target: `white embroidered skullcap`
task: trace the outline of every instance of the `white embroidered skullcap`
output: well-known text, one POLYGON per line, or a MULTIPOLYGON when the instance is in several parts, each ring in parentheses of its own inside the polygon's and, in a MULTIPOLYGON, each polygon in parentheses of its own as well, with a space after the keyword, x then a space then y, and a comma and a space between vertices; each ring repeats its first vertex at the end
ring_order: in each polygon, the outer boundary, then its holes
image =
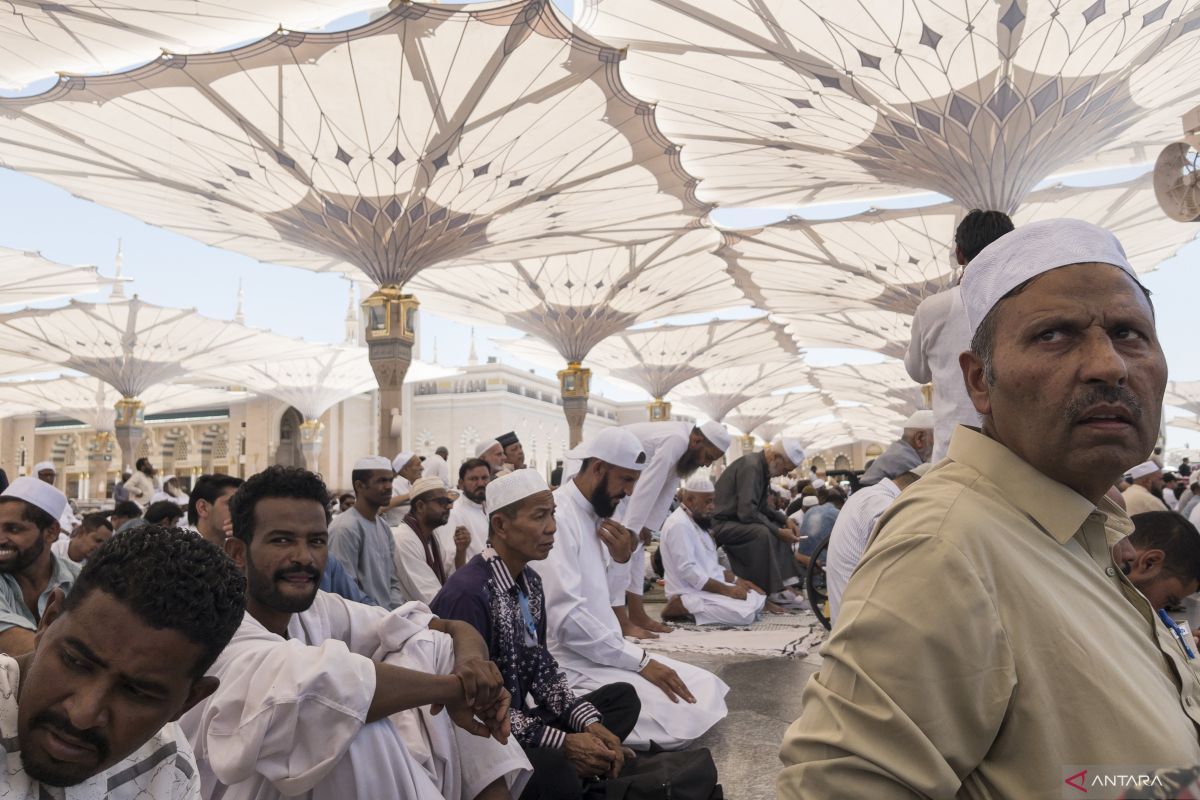
POLYGON ((610 427, 595 433, 565 455, 571 458, 580 460, 595 458, 605 463, 622 468, 641 471, 647 463, 647 458, 640 442, 635 435, 621 427, 610 427))
POLYGON ((507 507, 535 494, 550 491, 549 485, 537 469, 523 469, 517 470, 489 482, 486 487, 485 504, 489 514, 507 507))
POLYGON ((503 451, 503 447, 498 440, 491 439, 479 442, 475 449, 475 455, 478 459, 483 456, 483 454, 494 447, 500 447, 503 451))
POLYGON ((62 516, 68 504, 66 496, 55 487, 35 477, 28 476, 16 478, 1 495, 7 497, 13 497, 23 500, 47 513, 56 521, 62 516))
POLYGON ((381 470, 394 471, 391 462, 386 457, 375 455, 360 457, 353 465, 352 471, 364 471, 381 470))
POLYGON ((799 439, 792 437, 785 437, 781 435, 777 435, 772 441, 772 447, 781 450, 791 463, 797 467, 801 465, 805 456, 805 451, 799 439))
POLYGON ((927 409, 923 409, 915 412, 909 417, 903 425, 903 429, 933 429, 935 425, 935 419, 932 411, 927 409))
POLYGON ((412 483, 409 493, 410 500, 414 500, 423 495, 432 491, 439 490, 446 490, 446 484, 439 476, 430 476, 428 477, 423 477, 412 483))
POLYGON ((713 420, 708 420, 699 426, 700 431, 710 443, 723 452, 727 451, 732 443, 732 436, 722 424, 713 420))
POLYGON ((811 481, 811 486, 814 490, 822 488, 826 486, 826 482, 822 479, 816 478, 811 481))
POLYGON ((1137 277, 1118 239, 1110 231, 1082 220, 1063 218, 1034 222, 1018 227, 990 244, 972 260, 961 283, 961 295, 972 337, 988 313, 1014 288, 1043 273, 1065 266, 1093 262, 1112 265, 1123 270, 1137 281, 1137 277))
POLYGON ((715 493, 715 487, 709 476, 705 474, 697 472, 690 476, 686 482, 684 488, 686 491, 696 493, 715 493))
POLYGON ((398 472, 406 466, 412 460, 414 453, 410 451, 402 451, 392 460, 391 465, 394 471, 398 472))
POLYGON ((1148 460, 1130 469, 1128 475, 1135 480, 1152 474, 1161 471, 1161 467, 1157 463, 1152 460, 1148 460))
POLYGON ((802 508, 810 508, 818 505, 819 503, 818 498, 814 495, 805 495, 802 501, 802 508))
POLYGON ((52 461, 43 461, 36 464, 33 469, 33 474, 36 475, 36 474, 46 470, 57 472, 55 465, 52 461))

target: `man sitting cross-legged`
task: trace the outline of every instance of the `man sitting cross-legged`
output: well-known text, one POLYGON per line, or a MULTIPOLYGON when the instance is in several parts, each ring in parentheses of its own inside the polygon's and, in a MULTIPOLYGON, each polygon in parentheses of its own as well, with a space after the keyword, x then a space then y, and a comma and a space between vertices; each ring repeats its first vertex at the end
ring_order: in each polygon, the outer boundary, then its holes
POLYGON ((637 722, 641 706, 636 691, 629 683, 614 683, 583 696, 575 696, 546 645, 545 601, 539 576, 528 564, 545 559, 555 542, 555 499, 539 472, 524 468, 499 478, 487 486, 486 499, 490 510, 490 547, 450 577, 433 602, 433 610, 442 617, 462 620, 473 625, 481 633, 514 701, 510 714, 513 732, 533 764, 534 774, 521 800, 580 800, 586 787, 603 792, 591 779, 617 776, 626 758, 621 743, 637 722), (524 702, 527 694, 533 699, 532 707, 524 702))
POLYGON ((20 800, 64 797, 79 800, 190 800, 198 796, 197 770, 190 746, 173 721, 215 689, 218 679, 205 675, 240 623, 245 603, 243 576, 220 550, 188 531, 145 526, 109 540, 89 557, 68 596, 57 587, 40 619, 34 651, 17 659, 0 654, 0 756, 4 766, 0 796, 20 800))
POLYGON ((767 601, 762 588, 720 567, 715 543, 710 532, 714 502, 715 489, 710 479, 696 474, 685 485, 681 504, 667 519, 663 527, 660 547, 665 575, 665 590, 669 600, 662 612, 663 619, 679 620, 691 616, 697 624, 750 625, 759 618, 767 601))
POLYGON ((529 774, 528 761, 515 742, 508 743, 509 696, 480 636, 467 624, 434 619, 424 605, 410 602, 391 612, 318 591, 328 545, 327 489, 318 476, 301 469, 274 466, 248 479, 231 500, 233 531, 225 550, 247 576, 247 612, 235 636, 213 668, 223 685, 209 700, 183 717, 183 726, 196 751, 204 797, 234 800, 303 796, 313 800, 363 798, 501 798, 520 791, 529 774))

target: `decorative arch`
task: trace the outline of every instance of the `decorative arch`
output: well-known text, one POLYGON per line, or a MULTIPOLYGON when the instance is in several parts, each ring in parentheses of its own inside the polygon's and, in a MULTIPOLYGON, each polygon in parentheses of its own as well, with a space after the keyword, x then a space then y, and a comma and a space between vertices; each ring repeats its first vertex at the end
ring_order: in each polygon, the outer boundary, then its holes
POLYGON ((835 457, 834 464, 834 470, 847 470, 851 469, 851 462, 848 456, 844 453, 840 453, 835 457))

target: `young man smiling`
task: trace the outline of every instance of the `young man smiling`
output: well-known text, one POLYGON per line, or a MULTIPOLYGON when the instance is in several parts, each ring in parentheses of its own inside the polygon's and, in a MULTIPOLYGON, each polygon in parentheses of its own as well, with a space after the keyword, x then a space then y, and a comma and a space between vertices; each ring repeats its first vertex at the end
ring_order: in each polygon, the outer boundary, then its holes
POLYGON ((238 631, 212 669, 223 685, 202 705, 187 713, 182 722, 200 765, 203 797, 230 800, 267 800, 300 794, 311 800, 347 800, 351 798, 501 798, 521 789, 528 777, 528 763, 516 743, 508 743, 508 694, 480 636, 467 624, 435 619, 424 605, 411 602, 392 612, 319 591, 329 540, 326 486, 315 473, 275 466, 248 479, 230 501, 233 531, 225 550, 247 577, 247 612, 238 631))

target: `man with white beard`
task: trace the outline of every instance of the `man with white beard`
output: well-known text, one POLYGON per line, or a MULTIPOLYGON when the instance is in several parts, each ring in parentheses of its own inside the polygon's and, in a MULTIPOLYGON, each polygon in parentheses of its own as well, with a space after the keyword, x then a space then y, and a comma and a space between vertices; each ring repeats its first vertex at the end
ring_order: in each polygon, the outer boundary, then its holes
POLYGON ((681 504, 668 518, 663 527, 660 547, 665 575, 665 591, 669 600, 662 613, 665 619, 681 619, 690 616, 699 624, 750 625, 759 618, 766 602, 765 592, 759 587, 720 566, 710 530, 714 508, 715 487, 708 477, 696 474, 686 483, 681 504))
POLYGON ((529 762, 508 734, 509 696, 479 634, 467 624, 435 619, 423 603, 408 603, 391 612, 318 591, 328 545, 327 489, 318 476, 303 469, 273 466, 247 480, 231 500, 233 534, 226 542, 226 552, 247 574, 247 604, 242 624, 209 673, 220 679, 219 690, 180 719, 200 766, 202 795, 208 800, 266 800, 295 795, 317 800, 364 798, 497 800, 518 795, 529 776, 529 762))
POLYGON ((665 749, 683 749, 726 716, 727 685, 707 671, 660 656, 652 657, 644 649, 625 639, 612 608, 614 588, 609 580, 608 566, 627 562, 634 547, 634 534, 612 519, 618 503, 632 492, 648 459, 637 437, 624 428, 606 428, 567 454, 582 463, 578 473, 554 493, 557 543, 548 557, 535 568, 541 577, 546 598, 548 644, 574 691, 586 693, 608 684, 626 682, 634 686, 642 705, 641 716, 626 744, 636 749, 648 747, 652 741, 665 749))

